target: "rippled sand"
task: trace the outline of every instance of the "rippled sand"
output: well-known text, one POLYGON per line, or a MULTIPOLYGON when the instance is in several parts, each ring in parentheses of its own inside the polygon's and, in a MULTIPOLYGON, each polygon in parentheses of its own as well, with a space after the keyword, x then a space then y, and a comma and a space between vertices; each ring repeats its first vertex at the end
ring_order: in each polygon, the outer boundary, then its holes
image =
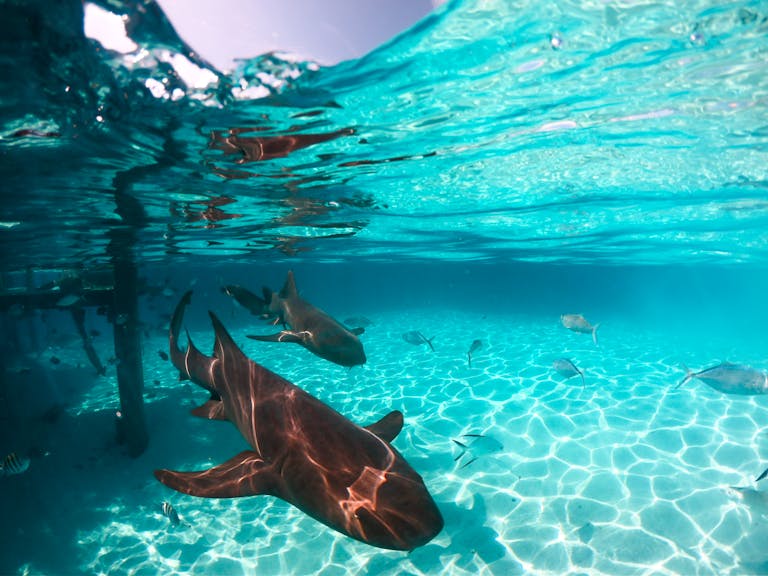
MULTIPOLYGON (((369 361, 364 367, 348 370, 320 360, 298 346, 246 341, 247 328, 232 328, 245 352, 363 425, 396 408, 405 412, 405 428, 394 444, 424 478, 446 520, 444 532, 427 545, 409 554, 375 549, 336 533, 278 499, 266 496, 227 500, 207 500, 175 493, 153 479, 155 467, 190 470, 211 467, 246 447, 232 425, 193 418, 188 409, 206 399, 206 392, 178 381, 172 366, 155 352, 168 346, 161 332, 145 343, 147 411, 152 442, 146 454, 135 460, 125 459, 112 445, 112 414, 116 407, 114 371, 90 390, 85 383, 57 425, 62 431, 49 440, 51 455, 36 460, 25 475, 3 479, 18 511, 9 543, 18 543, 16 569, 49 574, 53 566, 89 573, 268 574, 533 574, 566 573, 614 574, 742 574, 768 571, 768 486, 753 485, 754 478, 768 463, 768 398, 725 396, 694 380, 672 391, 683 375, 682 361, 698 369, 727 358, 763 368, 758 351, 737 357, 717 341, 691 349, 686 341, 609 321, 602 324, 598 348, 588 336, 566 331, 553 317, 481 316, 444 309, 365 314, 374 322, 362 336, 369 361), (453 440, 469 433, 491 435, 504 449, 454 461, 460 452, 453 440), (566 380, 552 369, 552 360, 568 356, 585 374, 586 388, 578 377, 566 380), (172 502, 189 527, 171 527, 158 508, 163 499, 172 502), (415 329, 434 339, 435 351, 403 341, 401 334, 415 329), (484 341, 468 367, 466 353, 474 338, 484 341)), ((202 351, 211 347, 212 330, 192 333, 202 351)), ((70 354, 83 355, 74 342, 70 354)), ((71 368, 63 355, 62 372, 71 368)))

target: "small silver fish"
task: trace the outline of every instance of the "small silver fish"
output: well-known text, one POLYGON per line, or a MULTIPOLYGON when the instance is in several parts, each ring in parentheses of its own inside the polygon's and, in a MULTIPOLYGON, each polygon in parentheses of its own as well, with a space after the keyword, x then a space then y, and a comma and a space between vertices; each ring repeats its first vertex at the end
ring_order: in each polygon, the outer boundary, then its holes
POLYGON ((553 363, 553 368, 557 373, 566 378, 570 378, 578 374, 581 376, 583 388, 585 386, 585 382, 583 372, 570 360, 566 358, 558 358, 553 363))
POLYGON ((454 439, 451 440, 461 448, 461 452, 453 459, 456 463, 466 454, 470 455, 471 459, 461 466, 460 469, 469 466, 481 456, 498 452, 503 450, 503 445, 493 437, 482 434, 466 434, 461 437, 466 440, 464 442, 454 439))
POLYGON ((478 339, 477 339, 472 342, 472 343, 467 353, 468 361, 468 365, 471 369, 471 361, 472 353, 478 350, 482 347, 482 341, 478 339))
POLYGON ((427 339, 420 331, 409 331, 402 335, 403 339, 410 344, 419 345, 426 343, 434 353, 434 348, 432 344, 432 340, 434 340, 434 335, 431 339, 427 339))
POLYGON ((739 365, 726 362, 697 372, 695 372, 685 367, 687 373, 685 377, 675 388, 676 389, 695 377, 718 391, 729 394, 746 395, 768 394, 768 374, 748 366, 739 365))
POLYGON ((565 314, 560 317, 562 325, 566 328, 575 332, 587 334, 591 334, 594 344, 598 345, 597 336, 597 330, 600 325, 599 323, 594 325, 590 324, 581 314, 565 314))
POLYGON ((177 512, 171 503, 164 501, 161 505, 161 510, 163 515, 169 519, 171 525, 175 526, 179 525, 181 521, 179 516, 177 512))
POLYGON ((7 476, 21 474, 29 468, 30 462, 29 458, 22 457, 18 457, 14 451, 13 453, 8 454, 0 464, 0 474, 7 476))

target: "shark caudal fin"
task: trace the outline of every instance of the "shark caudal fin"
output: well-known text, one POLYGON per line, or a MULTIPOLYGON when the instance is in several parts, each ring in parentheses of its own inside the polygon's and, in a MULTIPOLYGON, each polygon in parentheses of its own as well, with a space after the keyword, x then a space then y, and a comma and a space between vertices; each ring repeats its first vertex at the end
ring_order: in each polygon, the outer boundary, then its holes
POLYGON ((592 331, 592 335, 593 343, 597 346, 598 344, 597 331, 600 325, 600 323, 598 323, 593 326, 592 331))
POLYGON ((400 411, 396 410, 391 412, 373 424, 364 427, 366 429, 387 442, 391 442, 395 439, 402 429, 404 422, 403 414, 400 411))

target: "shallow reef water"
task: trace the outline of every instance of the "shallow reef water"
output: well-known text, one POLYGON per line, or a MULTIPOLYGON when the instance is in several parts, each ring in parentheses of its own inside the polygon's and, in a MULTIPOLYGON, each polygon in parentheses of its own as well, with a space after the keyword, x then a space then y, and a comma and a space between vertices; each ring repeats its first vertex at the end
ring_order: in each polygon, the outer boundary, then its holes
POLYGON ((768 395, 723 394, 695 377, 677 387, 687 374, 730 361, 766 373, 768 306, 768 9, 764 2, 546 2, 467 0, 448 2, 411 28, 361 59, 326 67, 275 53, 240 62, 235 71, 215 71, 180 38, 156 3, 124 1, 3 3, 0 99, 0 266, 0 323, 5 344, 0 357, 0 459, 14 453, 30 466, 17 474, 10 463, 0 476, 0 574, 768 574, 768 480, 755 481, 768 464, 768 395), (168 329, 173 309, 190 288, 194 294, 182 326, 205 355, 215 341, 207 310, 214 311, 248 357, 302 388, 361 426, 399 409, 406 423, 392 444, 422 477, 446 523, 434 540, 407 553, 375 548, 340 534, 276 497, 206 499, 175 492, 155 480, 154 469, 207 470, 249 447, 235 426, 189 415, 210 396, 169 363, 168 329), (225 295, 226 285, 279 290, 291 269, 302 297, 340 320, 356 317, 368 361, 351 369, 336 365, 293 343, 261 342, 246 337, 278 330, 225 295), (83 33, 83 18, 90 5, 122 16, 132 49, 111 50, 83 33), (135 372, 147 444, 132 454, 121 417, 138 413, 123 388, 135 372), (562 314, 580 314, 597 327, 597 337, 564 328, 562 314), (568 378, 552 366, 563 357, 584 373, 568 378), (170 502, 181 519, 176 526, 162 512, 161 503, 170 502))

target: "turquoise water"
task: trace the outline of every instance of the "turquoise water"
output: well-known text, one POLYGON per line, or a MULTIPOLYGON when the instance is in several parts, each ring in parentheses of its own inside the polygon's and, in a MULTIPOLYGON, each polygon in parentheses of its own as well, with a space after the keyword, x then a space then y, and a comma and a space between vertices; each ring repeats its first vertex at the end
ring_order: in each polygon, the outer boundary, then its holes
POLYGON ((763 3, 509 3, 477 0, 449 4, 363 59, 327 69, 273 55, 247 62, 209 86, 192 86, 174 55, 195 59, 157 11, 138 13, 115 1, 108 6, 131 21, 136 53, 113 54, 81 35, 82 8, 5 5, 0 113, 3 333, 0 457, 13 452, 31 457, 25 473, 0 477, 0 573, 24 574, 584 574, 768 574, 768 487, 754 480, 768 464, 768 398, 725 394, 695 379, 674 390, 686 373, 729 361, 768 371, 768 259, 768 83, 768 7, 763 3), (188 415, 208 394, 179 378, 167 360, 169 316, 184 291, 195 291, 185 324, 200 349, 208 353, 214 338, 206 310, 215 310, 248 356, 308 391, 357 423, 369 424, 395 408, 405 413, 405 427, 393 444, 424 479, 446 522, 436 539, 408 554, 374 548, 338 534, 280 500, 266 496, 213 501, 173 492, 155 480, 153 469, 207 469, 246 448, 235 427, 188 415), (362 336, 368 362, 350 370, 323 360, 296 345, 255 342, 244 335, 270 329, 220 292, 226 284, 278 288, 291 268, 303 297, 340 319, 363 315, 372 322, 362 336), (21 303, 46 283, 77 274, 88 288, 109 286, 127 261, 136 268, 148 447, 134 458, 115 439, 120 358, 111 333, 126 320, 101 314, 86 301, 64 304, 55 290, 48 307, 21 303), (107 374, 97 376, 71 320, 70 306, 86 309, 86 329, 107 374), (599 345, 559 324, 566 313, 580 313, 599 325, 599 345), (551 365, 564 356, 585 374, 566 380, 551 365), (173 527, 159 511, 161 502, 170 501, 187 524, 173 527), (434 351, 402 339, 411 329, 433 338, 434 351), (466 434, 486 435, 464 457, 454 440, 471 444, 466 434), (467 351, 476 338, 483 342, 468 366, 467 351))

